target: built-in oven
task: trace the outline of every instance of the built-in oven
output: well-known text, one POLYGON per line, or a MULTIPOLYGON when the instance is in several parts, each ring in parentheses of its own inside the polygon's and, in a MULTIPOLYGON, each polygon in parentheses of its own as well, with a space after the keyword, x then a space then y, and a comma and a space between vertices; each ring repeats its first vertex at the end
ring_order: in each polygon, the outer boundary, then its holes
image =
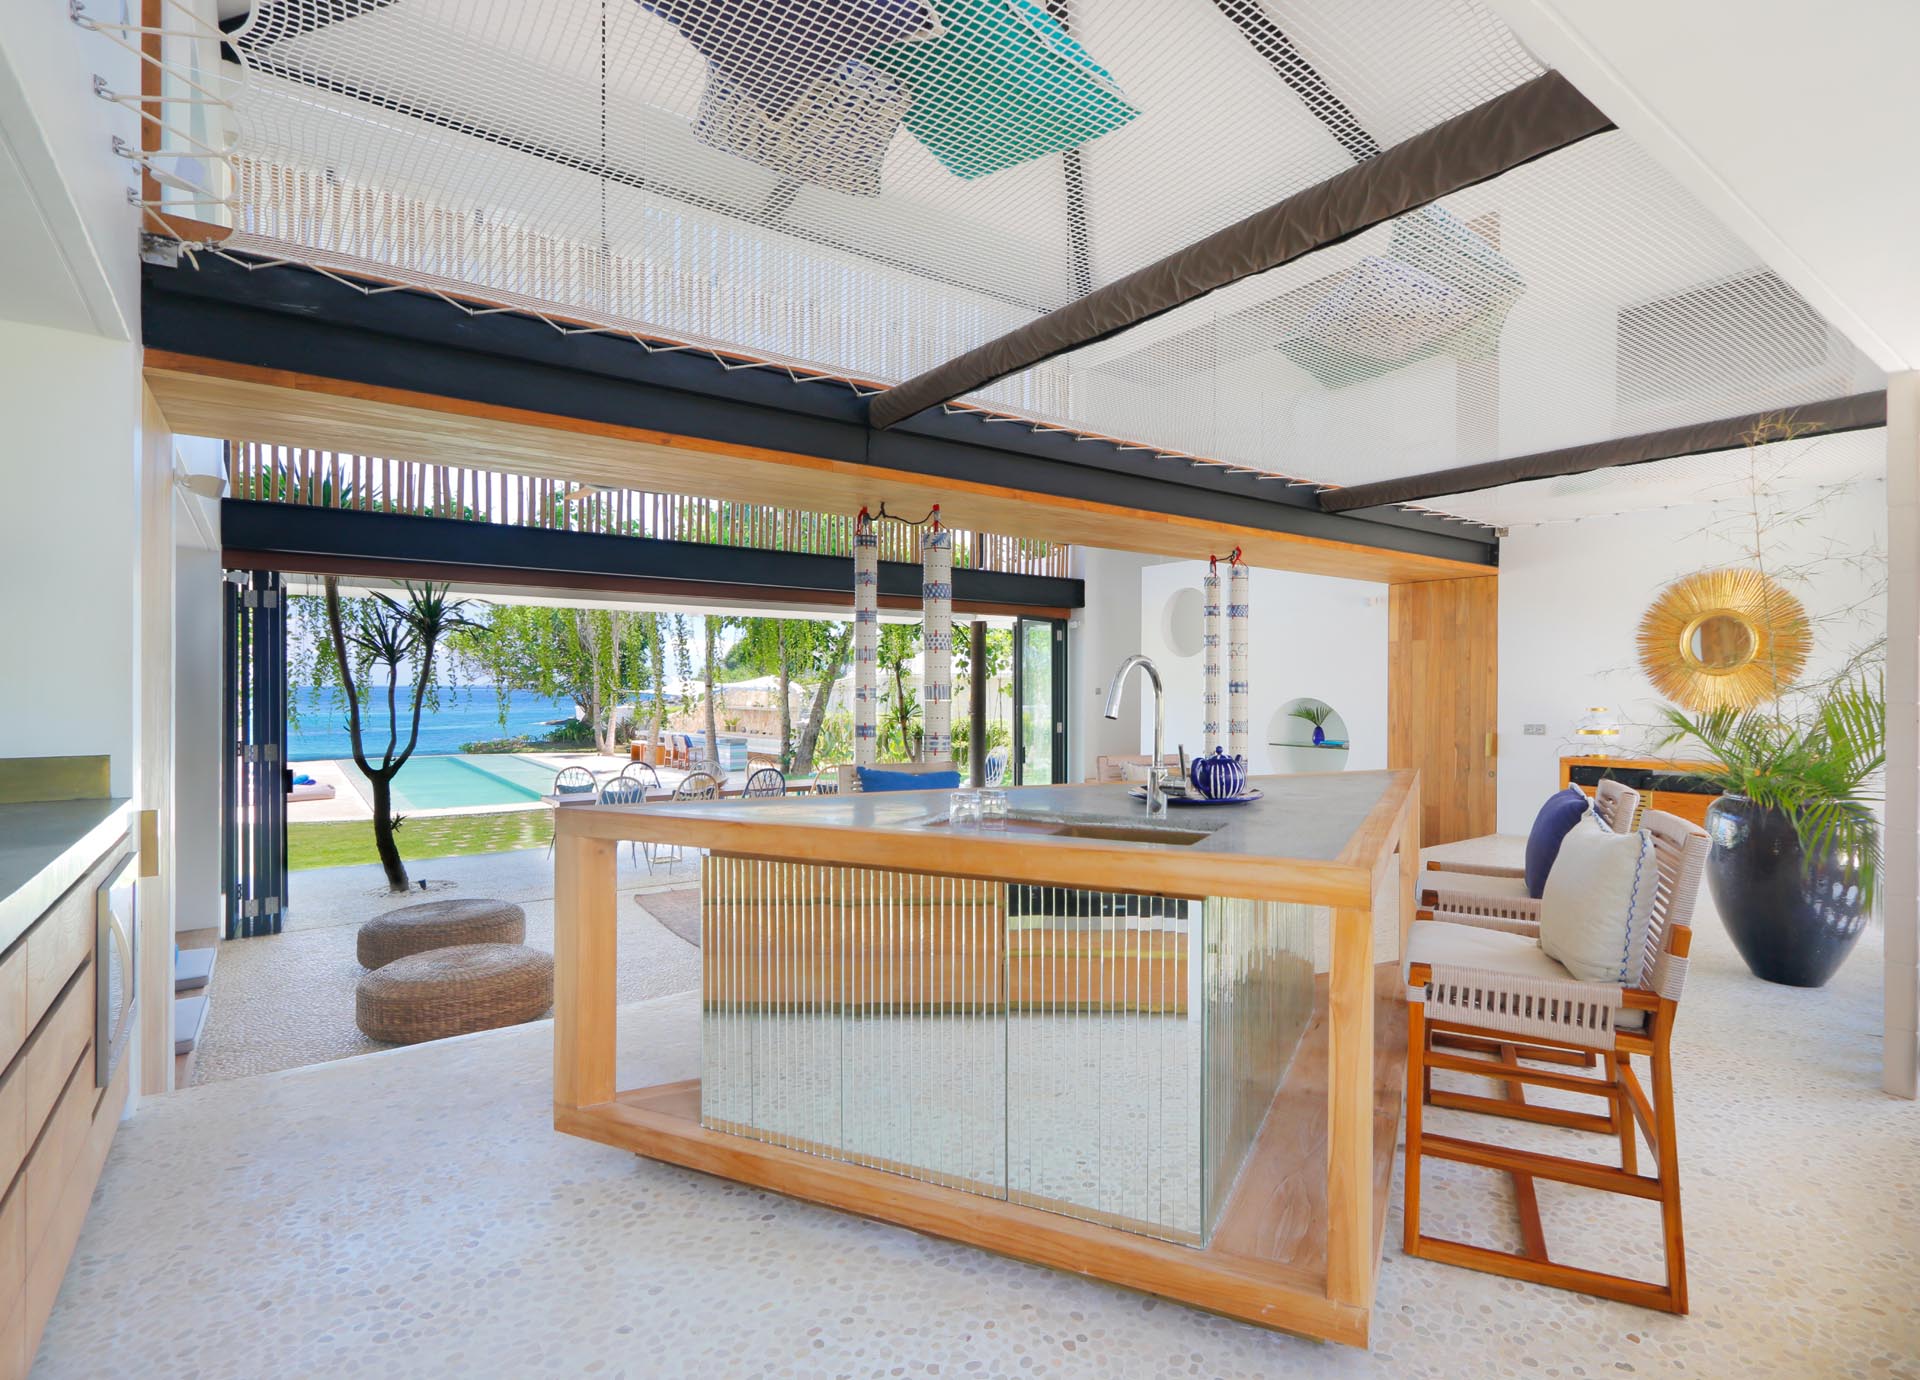
POLYGON ((96 1086, 108 1087, 125 1053, 132 1029, 136 984, 137 920, 135 858, 129 854, 101 883, 96 894, 96 935, 95 958, 96 993, 95 1068, 96 1086))

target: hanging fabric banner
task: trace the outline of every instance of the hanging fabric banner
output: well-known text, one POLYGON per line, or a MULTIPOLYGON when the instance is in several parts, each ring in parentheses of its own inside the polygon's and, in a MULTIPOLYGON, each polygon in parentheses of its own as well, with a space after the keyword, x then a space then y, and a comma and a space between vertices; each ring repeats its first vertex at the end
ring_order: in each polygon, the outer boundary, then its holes
POLYGON ((1203 701, 1204 709, 1201 754, 1205 755, 1224 741, 1221 729, 1221 700, 1222 610, 1221 583, 1216 560, 1210 557, 1207 572, 1203 581, 1203 701))
POLYGON ((1228 671, 1228 752, 1230 756, 1245 756, 1248 750, 1249 704, 1248 636, 1249 632, 1249 569, 1240 559, 1240 552, 1237 547, 1231 555, 1227 609, 1228 671))
POLYGON ((944 762, 952 757, 951 720, 952 680, 951 577, 951 534, 939 521, 939 508, 935 505, 921 536, 923 567, 923 737, 921 759, 928 762, 944 762))
POLYGON ((878 699, 877 672, 878 636, 878 538, 874 521, 864 507, 854 522, 854 687, 853 691, 854 755, 855 766, 871 766, 876 762, 878 699))

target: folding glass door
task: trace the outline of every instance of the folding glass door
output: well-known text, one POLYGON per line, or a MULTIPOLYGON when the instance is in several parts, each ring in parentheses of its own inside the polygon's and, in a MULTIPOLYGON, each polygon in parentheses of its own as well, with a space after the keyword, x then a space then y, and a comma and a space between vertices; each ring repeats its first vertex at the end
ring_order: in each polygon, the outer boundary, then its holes
POLYGON ((279 573, 228 571, 225 582, 223 885, 226 901, 224 936, 230 939, 280 933, 286 901, 286 636, 284 594, 279 573))
POLYGON ((1014 696, 1013 763, 1015 784, 1036 785, 1064 782, 1067 778, 1066 690, 1067 686, 1066 625, 1061 619, 1019 618, 1014 629, 1014 696))

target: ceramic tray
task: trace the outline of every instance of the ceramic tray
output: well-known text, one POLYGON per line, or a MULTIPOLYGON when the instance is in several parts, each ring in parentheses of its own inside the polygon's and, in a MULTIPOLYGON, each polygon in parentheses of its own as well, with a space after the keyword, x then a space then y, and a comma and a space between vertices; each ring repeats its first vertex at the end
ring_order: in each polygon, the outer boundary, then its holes
MULTIPOLYGON (((1235 805, 1252 802, 1261 798, 1263 793, 1256 788, 1236 797, 1221 799, 1212 799, 1193 794, 1169 794, 1166 799, 1170 807, 1235 805)), ((1142 800, 1147 798, 1145 786, 1132 788, 1128 793, 1131 797, 1142 800)))

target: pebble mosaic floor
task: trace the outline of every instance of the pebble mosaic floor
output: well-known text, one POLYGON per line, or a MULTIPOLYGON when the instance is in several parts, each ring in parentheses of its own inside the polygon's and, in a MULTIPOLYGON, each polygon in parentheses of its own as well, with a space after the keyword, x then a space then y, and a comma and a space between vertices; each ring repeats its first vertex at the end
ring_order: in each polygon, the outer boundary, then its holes
MULTIPOLYGON (((766 1376, 1437 1377, 1699 1377, 1703 1380, 1920 1378, 1920 1107, 1878 1093, 1880 937, 1872 931, 1832 986, 1816 993, 1767 986, 1749 978, 1710 911, 1702 916, 1676 1050, 1693 1315, 1677 1318, 1402 1257, 1396 1183, 1370 1353, 1308 1342, 636 1158, 552 1132, 548 1105, 551 1025, 541 1024, 196 1088, 147 1105, 121 1130, 37 1362, 40 1380, 302 1377, 766 1376)), ((1639 1203, 1540 1185, 1549 1244, 1578 1263, 1651 1264, 1654 1222, 1639 1203)), ((637 1004, 622 1014, 621 1087, 693 1076, 699 1056, 698 1006, 691 993, 637 1004)), ((1510 1219, 1506 1179, 1441 1164, 1428 1169, 1428 1228, 1498 1241, 1510 1219)))
MULTIPOLYGON (((283 934, 223 942, 212 987, 208 1021, 191 1069, 195 1086, 276 1071, 391 1048, 360 1033, 354 1018, 356 985, 366 971, 357 963, 356 942, 359 923, 407 901, 387 893, 378 866, 312 870, 293 874, 294 907, 283 934)), ((620 852, 619 999, 626 1003, 695 989, 699 979, 699 952, 656 922, 633 898, 663 887, 698 885, 698 865, 692 853, 684 863, 650 872, 620 852)), ((519 903, 526 913, 527 945, 550 951, 553 943, 553 872, 544 848, 416 864, 415 873, 429 878, 434 888, 423 899, 482 896, 519 903)))

